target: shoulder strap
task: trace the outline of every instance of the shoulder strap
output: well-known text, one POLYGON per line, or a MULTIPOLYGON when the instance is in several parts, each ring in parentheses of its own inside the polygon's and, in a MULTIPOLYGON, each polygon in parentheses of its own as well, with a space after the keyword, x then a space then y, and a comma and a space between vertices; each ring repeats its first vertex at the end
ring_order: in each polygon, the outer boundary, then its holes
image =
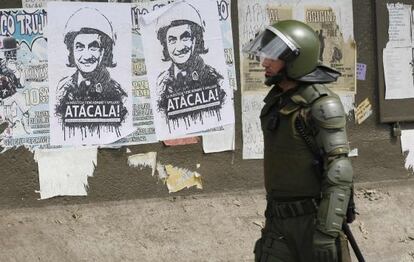
POLYGON ((319 149, 316 144, 313 137, 310 136, 306 130, 306 128, 303 117, 299 114, 298 114, 295 120, 295 127, 297 131, 303 139, 313 154, 319 158, 320 157, 320 153, 319 149))
POLYGON ((306 144, 314 156, 313 165, 316 171, 317 177, 318 179, 322 179, 323 170, 324 162, 320 151, 315 141, 306 131, 304 120, 300 114, 299 113, 295 120, 295 127, 297 131, 303 139, 306 144))

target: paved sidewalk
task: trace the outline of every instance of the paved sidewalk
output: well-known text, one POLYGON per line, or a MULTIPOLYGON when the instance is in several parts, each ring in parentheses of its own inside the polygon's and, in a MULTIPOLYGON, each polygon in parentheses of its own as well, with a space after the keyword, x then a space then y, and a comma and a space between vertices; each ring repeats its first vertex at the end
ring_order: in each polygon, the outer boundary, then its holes
MULTIPOLYGON (((138 200, 64 206, 53 206, 29 209, 8 209, 0 210, 0 262, 18 261, 154 261, 253 261, 252 249, 255 241, 259 236, 264 219, 262 215, 265 207, 264 191, 254 190, 245 192, 233 192, 228 194, 200 195, 192 197, 170 197, 166 199, 142 199, 138 200)), ((367 261, 414 261, 414 184, 412 180, 406 183, 396 182, 357 184, 357 204, 361 214, 352 225, 352 229, 362 249, 367 261)))

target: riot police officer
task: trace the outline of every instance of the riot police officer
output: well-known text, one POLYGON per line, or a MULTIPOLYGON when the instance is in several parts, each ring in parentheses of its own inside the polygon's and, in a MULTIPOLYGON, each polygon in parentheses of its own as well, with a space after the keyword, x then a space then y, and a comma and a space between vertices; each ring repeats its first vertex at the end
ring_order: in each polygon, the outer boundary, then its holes
POLYGON ((267 196, 266 221, 261 238, 255 243, 255 261, 315 261, 332 262, 341 261, 338 253, 340 249, 337 245, 349 202, 353 180, 353 170, 347 155, 349 149, 346 131, 346 116, 339 97, 326 87, 324 83, 334 82, 340 74, 334 70, 320 64, 318 60, 320 49, 318 37, 312 28, 299 21, 287 20, 269 26, 247 45, 243 51, 258 58, 265 70, 265 84, 272 88, 264 100, 265 104, 260 115, 264 139, 264 177, 267 196))

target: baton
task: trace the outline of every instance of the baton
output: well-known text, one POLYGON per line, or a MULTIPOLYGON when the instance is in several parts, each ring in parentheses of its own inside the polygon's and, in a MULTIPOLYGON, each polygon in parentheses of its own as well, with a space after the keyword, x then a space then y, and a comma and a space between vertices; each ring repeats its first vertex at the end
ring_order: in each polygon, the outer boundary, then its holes
POLYGON ((342 228, 349 241, 352 248, 359 262, 365 262, 365 260, 352 233, 347 223, 343 223, 342 228))

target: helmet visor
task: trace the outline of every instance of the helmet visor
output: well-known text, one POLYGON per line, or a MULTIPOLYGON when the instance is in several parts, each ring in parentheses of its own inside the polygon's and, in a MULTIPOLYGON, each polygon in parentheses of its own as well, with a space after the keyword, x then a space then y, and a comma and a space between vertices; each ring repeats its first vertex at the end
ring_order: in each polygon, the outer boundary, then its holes
POLYGON ((271 27, 267 27, 264 31, 260 33, 257 37, 247 44, 242 50, 245 53, 252 55, 261 60, 266 59, 270 59, 275 60, 279 59, 286 62, 290 61, 295 57, 299 55, 299 50, 294 44, 281 34, 277 34, 275 29, 271 27))

